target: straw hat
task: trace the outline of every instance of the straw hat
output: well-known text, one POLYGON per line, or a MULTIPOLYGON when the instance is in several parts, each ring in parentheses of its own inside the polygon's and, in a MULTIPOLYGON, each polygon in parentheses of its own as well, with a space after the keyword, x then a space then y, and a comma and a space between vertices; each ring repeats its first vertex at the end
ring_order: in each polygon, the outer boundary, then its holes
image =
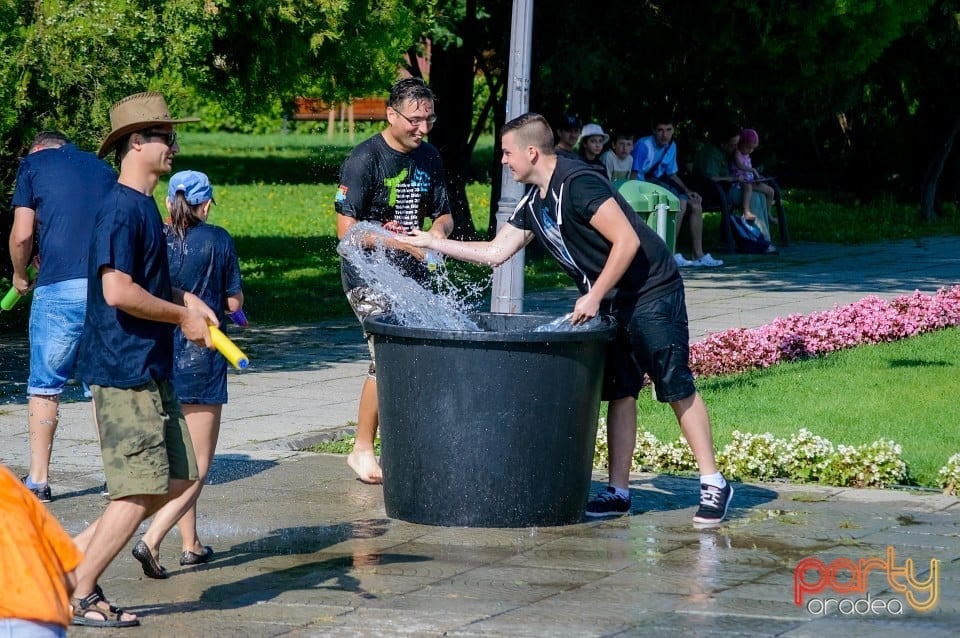
POLYGON ((110 108, 110 119, 112 130, 102 144, 97 155, 102 158, 108 153, 121 138, 133 132, 147 128, 155 124, 176 124, 190 122, 199 122, 201 118, 172 118, 163 96, 157 92, 144 92, 125 97, 110 108))

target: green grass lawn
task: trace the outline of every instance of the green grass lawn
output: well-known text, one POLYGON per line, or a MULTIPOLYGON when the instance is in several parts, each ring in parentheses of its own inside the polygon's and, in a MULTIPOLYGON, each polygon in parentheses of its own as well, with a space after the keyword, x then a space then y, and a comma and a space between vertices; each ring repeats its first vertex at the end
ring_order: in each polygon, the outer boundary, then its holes
MULTIPOLYGON (((781 364, 768 369, 698 380, 698 387, 710 410, 717 449, 730 442, 732 430, 757 434, 768 432, 786 440, 802 427, 835 443, 858 446, 886 437, 902 445, 904 457, 918 485, 935 486, 937 472, 952 454, 960 452, 960 402, 955 401, 960 391, 960 327, 931 333, 893 343, 860 347, 807 361, 781 364)), ((639 400, 639 425, 664 441, 675 440, 680 434, 670 406, 655 402, 646 390, 639 400)))

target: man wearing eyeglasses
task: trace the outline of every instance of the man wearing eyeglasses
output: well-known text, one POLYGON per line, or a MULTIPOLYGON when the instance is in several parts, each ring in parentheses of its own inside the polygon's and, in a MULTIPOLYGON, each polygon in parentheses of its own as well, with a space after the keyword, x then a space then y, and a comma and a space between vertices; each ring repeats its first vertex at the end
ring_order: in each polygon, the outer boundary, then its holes
MULTIPOLYGON (((427 218, 432 219, 429 233, 446 238, 454 228, 440 156, 436 149, 424 140, 436 122, 433 93, 420 78, 404 78, 392 85, 386 111, 388 125, 383 131, 358 145, 343 163, 335 202, 338 224, 338 237, 342 240, 354 224, 361 221, 379 224, 400 236, 420 228, 427 218)), ((382 472, 374 453, 374 444, 378 423, 378 408, 373 347, 368 335, 371 357, 369 372, 361 391, 355 445, 347 461, 363 483, 382 483, 382 472)), ((367 316, 389 312, 389 302, 368 286, 346 260, 341 259, 342 281, 348 300, 361 323, 367 316)), ((406 275, 425 285, 429 282, 429 272, 425 264, 426 251, 388 238, 384 242, 391 260, 406 275)))
POLYGON ((179 148, 173 126, 182 122, 200 121, 196 118, 172 118, 161 94, 150 92, 129 96, 110 108, 111 131, 98 151, 101 157, 113 150, 120 167, 118 182, 104 199, 96 218, 89 254, 87 312, 80 352, 81 377, 91 386, 100 432, 101 446, 110 502, 101 516, 74 539, 86 556, 76 570, 77 582, 74 598, 72 624, 103 627, 122 627, 140 624, 135 616, 110 605, 96 581, 133 535, 142 521, 197 480, 197 464, 189 433, 172 385, 175 325, 195 344, 213 348, 208 325, 217 325, 217 315, 195 295, 172 287, 161 218, 153 193, 161 176, 169 172, 179 148))

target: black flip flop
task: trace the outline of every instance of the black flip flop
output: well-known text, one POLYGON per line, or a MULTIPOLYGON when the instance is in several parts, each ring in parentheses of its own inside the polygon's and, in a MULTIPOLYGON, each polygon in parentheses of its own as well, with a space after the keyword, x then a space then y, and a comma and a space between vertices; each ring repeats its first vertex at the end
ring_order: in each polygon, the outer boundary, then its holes
POLYGON ((168 579, 169 575, 165 568, 163 568, 153 556, 148 546, 140 539, 132 549, 132 554, 141 564, 144 573, 147 577, 155 579, 168 579))
POLYGON ((201 554, 195 553, 191 551, 184 551, 179 561, 181 566, 186 566, 203 564, 209 562, 214 554, 214 550, 209 546, 204 546, 204 552, 201 554))

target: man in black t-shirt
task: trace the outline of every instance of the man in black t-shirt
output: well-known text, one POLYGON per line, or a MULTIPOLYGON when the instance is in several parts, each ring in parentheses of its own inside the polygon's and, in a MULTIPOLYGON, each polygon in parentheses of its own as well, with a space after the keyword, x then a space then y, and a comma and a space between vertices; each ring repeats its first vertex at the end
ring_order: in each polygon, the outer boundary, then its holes
MULTIPOLYGON (((405 78, 393 84, 387 107, 388 127, 380 133, 358 145, 343 163, 335 205, 340 240, 359 221, 377 223, 398 234, 406 234, 419 228, 428 216, 432 221, 430 233, 444 239, 454 228, 440 157, 436 149, 424 140, 436 121, 433 92, 418 78, 405 78)), ((370 340, 371 366, 361 392, 355 445, 347 462, 364 483, 382 483, 382 472, 374 453, 374 444, 378 423, 378 409, 373 345, 370 340)), ((349 302, 361 324, 365 317, 390 311, 388 301, 372 290, 345 259, 341 259, 342 283, 349 302)), ((365 243, 384 242, 389 258, 407 275, 422 283, 427 283, 426 250, 379 237, 363 239, 365 243)))
POLYGON ((682 279, 666 244, 634 212, 606 178, 585 164, 556 155, 550 126, 542 116, 530 112, 507 123, 502 132, 503 163, 516 181, 531 185, 507 223, 491 242, 460 242, 421 233, 400 241, 476 263, 500 265, 536 237, 574 280, 583 296, 577 298, 570 320, 577 325, 601 313, 614 316, 618 325, 617 336, 608 349, 603 394, 608 405, 609 486, 587 505, 587 517, 604 517, 624 514, 630 511, 629 475, 637 431, 637 398, 645 372, 656 386, 658 400, 671 405, 700 469, 701 497, 693 522, 703 525, 719 524, 725 518, 733 490, 716 467, 710 421, 706 407, 695 387, 688 363, 688 325, 682 279))

